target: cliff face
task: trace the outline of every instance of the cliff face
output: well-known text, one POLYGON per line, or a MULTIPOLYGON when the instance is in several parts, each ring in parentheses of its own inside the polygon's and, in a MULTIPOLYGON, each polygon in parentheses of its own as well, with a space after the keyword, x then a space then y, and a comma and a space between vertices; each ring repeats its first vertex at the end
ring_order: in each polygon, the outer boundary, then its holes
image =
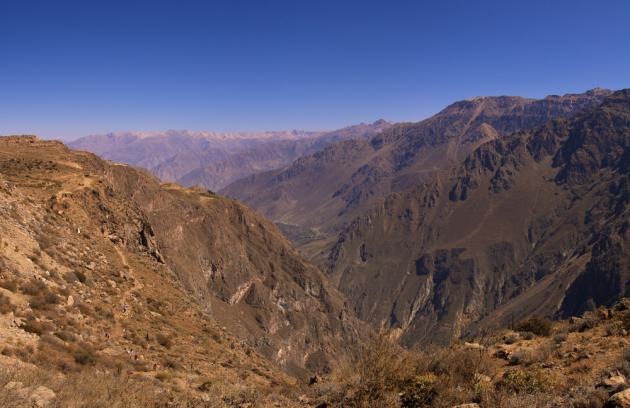
MULTIPOLYGON (((181 324, 195 326, 195 320, 215 322, 220 331, 231 333, 247 348, 260 354, 294 374, 325 370, 330 360, 359 338, 355 330, 360 325, 346 309, 343 299, 318 270, 300 257, 271 223, 236 202, 209 193, 161 183, 147 173, 127 166, 106 162, 91 154, 69 150, 60 143, 23 138, 0 138, 0 173, 7 202, 3 204, 3 216, 20 221, 11 208, 20 212, 27 204, 33 213, 32 223, 24 230, 3 231, 3 239, 15 240, 20 233, 38 251, 52 251, 45 258, 55 258, 59 268, 68 269, 78 267, 87 278, 106 286, 111 272, 114 285, 126 287, 128 280, 116 274, 129 268, 143 271, 142 280, 136 276, 130 281, 142 283, 119 294, 132 310, 137 300, 141 313, 138 318, 158 323, 161 318, 149 311, 169 314, 166 330, 177 336, 181 324), (75 267, 77 252, 86 260, 75 267), (168 306, 164 306, 164 299, 179 299, 168 306), (41 243, 40 239, 55 241, 54 245, 41 243), (19 193, 20 201, 13 200, 19 193)), ((27 269, 21 261, 11 262, 15 276, 42 275, 44 271, 27 269)), ((71 294, 76 299, 105 295, 107 291, 99 286, 99 290, 71 294)), ((197 333, 202 327, 190 328, 200 342, 207 341, 209 334, 197 333)), ((19 247, 15 252, 28 251, 19 247)))
POLYGON ((609 305, 628 293, 628 177, 630 146, 630 91, 620 91, 607 98, 603 105, 571 119, 554 120, 542 126, 485 143, 471 153, 460 166, 408 191, 389 195, 364 215, 357 217, 341 234, 328 259, 328 271, 360 316, 378 325, 396 328, 405 343, 447 341, 468 331, 498 324, 507 324, 526 315, 568 316, 582 312, 596 305, 609 305))
POLYGON ((553 118, 569 117, 584 109, 597 106, 609 92, 602 90, 594 90, 583 94, 552 96, 539 100, 516 97, 485 97, 456 102, 434 116, 421 122, 395 125, 369 140, 355 140, 336 143, 315 154, 298 159, 288 167, 242 179, 223 189, 222 193, 237 198, 263 213, 275 221, 301 231, 297 236, 290 235, 308 256, 319 263, 324 263, 322 252, 327 252, 335 241, 337 233, 354 219, 367 211, 377 202, 391 193, 406 191, 461 162, 467 155, 483 143, 504 137, 518 130, 526 130, 543 124, 553 118), (303 236, 311 236, 311 240, 304 240, 303 236))

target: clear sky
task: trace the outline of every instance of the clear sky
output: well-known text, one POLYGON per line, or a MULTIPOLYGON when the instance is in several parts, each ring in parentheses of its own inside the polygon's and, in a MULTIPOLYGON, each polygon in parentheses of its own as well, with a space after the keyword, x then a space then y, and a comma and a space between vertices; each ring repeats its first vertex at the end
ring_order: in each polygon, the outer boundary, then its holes
POLYGON ((33 133, 46 137, 71 139, 88 134, 120 130, 162 130, 171 129, 214 130, 329 129, 382 118, 393 121, 414 121, 429 116, 455 100, 474 96, 507 94, 536 97, 582 91, 598 86, 615 89, 630 87, 630 1, 622 0, 372 1, 317 0, 131 1, 4 1, 0 1, 0 134, 33 133))

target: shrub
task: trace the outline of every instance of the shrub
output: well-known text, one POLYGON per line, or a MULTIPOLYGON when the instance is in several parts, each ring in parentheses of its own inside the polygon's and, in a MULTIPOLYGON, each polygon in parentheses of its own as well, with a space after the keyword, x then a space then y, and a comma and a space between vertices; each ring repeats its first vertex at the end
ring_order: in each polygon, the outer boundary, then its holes
POLYGON ((566 332, 559 332, 561 333, 557 333, 553 338, 554 342, 557 344, 559 344, 566 341, 568 338, 568 333, 566 332))
POLYGON ((597 320, 593 318, 585 318, 577 321, 569 326, 569 332, 583 332, 592 329, 597 326, 597 320))
POLYGON ((538 336, 544 336, 546 337, 550 335, 552 330, 552 324, 550 320, 536 317, 533 317, 526 320, 520 322, 515 328, 517 331, 524 332, 530 332, 538 336))
POLYGON ((87 279, 87 277, 83 272, 79 271, 76 271, 74 272, 78 280, 82 283, 86 283, 87 279))
POLYGON ((0 287, 1 287, 14 293, 17 289, 17 281, 14 279, 2 279, 4 280, 0 280, 0 287))
POLYGON ((534 370, 528 370, 514 369, 506 372, 501 380, 498 384, 498 387, 504 389, 509 392, 520 394, 522 393, 531 394, 548 391, 551 387, 551 383, 548 377, 543 374, 542 372, 534 370))
POLYGON ((43 324, 41 322, 34 320, 28 320, 22 324, 21 323, 20 328, 25 331, 40 336, 44 333, 45 329, 43 324))
POLYGON ((533 340, 536 335, 533 333, 529 331, 526 331, 521 333, 521 336, 523 340, 533 340))
POLYGON ((508 333, 504 338, 504 343, 510 345, 515 343, 520 339, 520 335, 517 333, 508 333))
POLYGON ((0 314, 6 314, 14 311, 15 310, 15 306, 11 303, 9 298, 3 294, 1 292, 0 294, 0 314))
POLYGON ((45 283, 39 280, 33 278, 21 286, 20 289, 23 293, 31 296, 35 296, 43 293, 47 293, 48 289, 45 283))
MULTIPOLYGON (((409 360, 410 354, 405 351, 388 338, 385 333, 374 336, 362 346, 352 361, 342 367, 336 373, 339 382, 342 386, 341 395, 337 397, 335 406, 397 406, 400 402, 399 392, 406 386, 405 390, 407 397, 411 400, 415 394, 413 389, 414 383, 412 379, 416 373, 409 360)), ((419 378, 415 385, 422 386, 419 378)))
POLYGON ((168 349, 170 349, 170 348, 172 344, 171 339, 167 336, 161 333, 158 333, 155 337, 157 342, 162 346, 168 349))
POLYGON ((86 345, 82 345, 75 349, 72 354, 75 362, 81 365, 92 365, 96 363, 96 355, 93 349, 86 345))
POLYGON ((73 271, 75 272, 70 272, 66 273, 63 277, 66 282, 69 283, 74 283, 78 281, 79 282, 85 284, 87 280, 87 277, 83 272, 79 271, 73 271))
POLYGON ((431 373, 416 376, 407 382, 403 387, 400 397, 402 407, 409 408, 421 407, 430 405, 437 394, 436 385, 440 379, 437 376, 431 373))
POLYGON ((38 309, 42 310, 50 308, 50 306, 55 305, 60 303, 60 297, 52 292, 47 291, 44 293, 42 293, 36 296, 32 297, 29 303, 33 309, 38 309))
POLYGON ((54 333, 54 335, 58 337, 60 339, 66 342, 72 342, 76 341, 76 336, 70 332, 66 331, 59 331, 54 333))
POLYGON ((155 378, 161 382, 164 382, 169 380, 172 376, 169 372, 163 371, 156 373, 155 378))

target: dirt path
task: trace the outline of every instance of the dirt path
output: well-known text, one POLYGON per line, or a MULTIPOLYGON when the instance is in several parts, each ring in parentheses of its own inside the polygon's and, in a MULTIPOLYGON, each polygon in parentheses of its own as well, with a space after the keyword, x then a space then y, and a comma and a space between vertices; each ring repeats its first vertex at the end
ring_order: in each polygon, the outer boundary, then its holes
POLYGON ((124 291, 122 293, 118 306, 115 307, 114 316, 115 325, 111 335, 112 339, 120 339, 124 333, 122 326, 121 321, 130 317, 131 312, 129 304, 129 298, 134 290, 143 288, 143 284, 135 276, 134 270, 129 266, 125 253, 117 246, 113 246, 122 263, 126 270, 126 274, 127 278, 133 278, 134 283, 131 287, 124 291))

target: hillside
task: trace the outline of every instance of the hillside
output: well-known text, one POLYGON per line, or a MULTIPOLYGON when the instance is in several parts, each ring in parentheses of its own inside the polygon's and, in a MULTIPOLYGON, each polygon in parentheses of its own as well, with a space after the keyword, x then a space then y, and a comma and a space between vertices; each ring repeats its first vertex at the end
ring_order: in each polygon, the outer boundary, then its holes
POLYGON ((362 336, 356 329, 362 327, 345 308, 344 301, 318 269, 303 261, 272 224, 236 202, 201 191, 189 190, 176 185, 164 185, 148 174, 124 165, 108 163, 91 154, 70 150, 58 142, 42 141, 34 137, 0 137, 0 267, 0 342, 2 367, 23 366, 58 371, 69 376, 94 366, 105 373, 126 372, 122 379, 169 392, 202 399, 214 398, 213 393, 235 401, 270 397, 282 400, 281 390, 295 382, 282 371, 304 378, 309 373, 329 370, 331 361, 362 336))
POLYGON ((481 97, 454 103, 436 115, 421 122, 395 125, 369 140, 354 140, 332 144, 322 151, 299 159, 287 167, 242 179, 223 189, 221 193, 241 200, 280 224, 286 225, 284 229, 308 256, 322 265, 327 252, 334 243, 338 232, 356 217, 370 209, 375 202, 390 193, 404 191, 421 183, 437 172, 448 169, 465 158, 467 154, 485 142, 506 136, 517 130, 533 128, 553 118, 568 117, 584 109, 598 105, 610 91, 597 89, 581 94, 571 94, 536 100, 517 97, 481 97))
POLYGON ((354 359, 310 390, 313 400, 325 406, 342 407, 378 407, 495 408, 627 408, 630 404, 630 360, 628 334, 630 327, 630 302, 625 298, 611 308, 600 308, 583 316, 555 323, 539 318, 516 321, 511 328, 487 331, 479 336, 444 347, 434 346, 410 350, 403 349, 386 336, 374 337, 354 359))
POLYGON ((628 231, 630 195, 628 188, 630 149, 630 90, 613 93, 600 107, 582 113, 572 119, 558 119, 529 131, 523 131, 484 144, 470 154, 460 166, 411 190, 389 195, 364 215, 356 218, 340 235, 328 259, 329 274, 360 316, 376 325, 393 328, 405 344, 448 342, 454 337, 496 326, 503 326, 530 315, 561 317, 576 315, 601 305, 610 306, 619 298, 628 295, 628 231))

